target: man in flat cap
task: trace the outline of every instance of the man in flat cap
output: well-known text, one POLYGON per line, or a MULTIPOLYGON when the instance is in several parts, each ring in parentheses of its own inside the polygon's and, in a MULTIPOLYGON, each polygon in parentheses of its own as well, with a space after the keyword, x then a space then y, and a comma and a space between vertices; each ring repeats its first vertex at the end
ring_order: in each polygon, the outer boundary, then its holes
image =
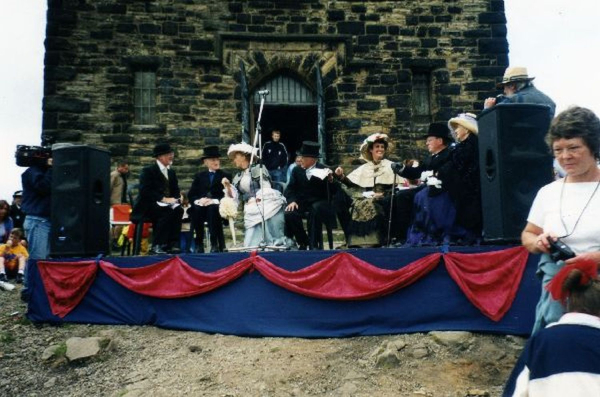
POLYGON ((207 169, 196 174, 191 187, 188 193, 188 197, 192 206, 191 221, 191 225, 196 235, 195 239, 196 251, 200 253, 204 252, 203 231, 204 233, 204 223, 207 222, 210 235, 211 252, 223 252, 225 249, 225 242, 223 228, 223 222, 219 212, 219 205, 220 201, 224 196, 224 190, 222 182, 223 178, 232 179, 230 174, 226 173, 220 169, 220 155, 218 146, 208 146, 203 149, 203 155, 201 159, 207 169))
POLYGON ((153 226, 153 239, 150 254, 179 253, 180 230, 183 211, 180 205, 180 191, 176 174, 171 168, 174 157, 174 152, 168 143, 158 143, 153 150, 153 156, 157 160, 152 164, 144 167, 140 175, 139 194, 131 215, 132 222, 136 223, 143 222, 145 218, 150 220, 153 226))
POLYGON ((503 90, 503 95, 498 98, 491 97, 486 99, 484 103, 484 110, 491 108, 495 105, 501 103, 517 103, 540 104, 550 106, 550 119, 554 117, 556 105, 552 99, 535 87, 532 82, 535 77, 529 77, 526 67, 508 67, 505 72, 501 82, 497 84, 497 88, 503 90))
POLYGON ((335 224, 335 212, 330 202, 336 189, 332 173, 322 164, 318 162, 320 145, 316 142, 304 141, 298 153, 301 157, 300 166, 293 169, 285 193, 288 204, 285 210, 286 235, 296 240, 300 250, 315 249, 318 245, 318 233, 322 233, 322 223, 329 222, 335 224), (308 220, 307 224, 310 236, 303 228, 302 217, 308 212, 308 220))

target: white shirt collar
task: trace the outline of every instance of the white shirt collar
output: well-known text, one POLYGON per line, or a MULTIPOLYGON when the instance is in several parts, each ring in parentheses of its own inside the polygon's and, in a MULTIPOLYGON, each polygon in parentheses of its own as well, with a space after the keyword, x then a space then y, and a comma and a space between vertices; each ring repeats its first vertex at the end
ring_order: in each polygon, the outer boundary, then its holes
POLYGON ((600 317, 588 314, 575 312, 570 312, 565 314, 560 318, 558 322, 552 323, 548 325, 548 327, 566 324, 581 325, 587 326, 595 328, 600 329, 600 317))
POLYGON ((158 165, 160 170, 164 173, 164 171, 169 169, 171 167, 163 165, 160 161, 156 160, 157 164, 158 165))

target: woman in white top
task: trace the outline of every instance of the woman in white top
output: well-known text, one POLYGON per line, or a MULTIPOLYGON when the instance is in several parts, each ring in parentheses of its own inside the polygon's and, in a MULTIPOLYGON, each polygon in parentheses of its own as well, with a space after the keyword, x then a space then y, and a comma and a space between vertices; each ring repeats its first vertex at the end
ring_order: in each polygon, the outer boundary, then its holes
POLYGON ((550 245, 558 239, 567 245, 578 257, 590 259, 600 265, 600 171, 597 166, 600 155, 600 120, 591 110, 579 107, 572 107, 562 112, 553 120, 549 132, 548 139, 555 157, 561 167, 565 170, 566 176, 541 188, 532 205, 528 218, 528 222, 522 233, 522 243, 530 252, 543 254, 538 267, 538 273, 542 278, 542 295, 536 309, 536 319, 534 333, 548 324, 557 321, 564 312, 560 303, 552 300, 544 287, 565 264, 571 264, 573 260, 553 260, 549 254, 554 251, 550 245))

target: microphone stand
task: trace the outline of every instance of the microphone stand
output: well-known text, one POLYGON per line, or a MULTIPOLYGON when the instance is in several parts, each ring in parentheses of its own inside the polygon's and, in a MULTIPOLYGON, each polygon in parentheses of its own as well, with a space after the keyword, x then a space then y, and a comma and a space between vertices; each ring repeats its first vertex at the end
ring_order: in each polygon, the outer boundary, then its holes
POLYGON ((391 247, 391 232, 392 218, 394 202, 394 197, 395 193, 397 176, 395 172, 394 173, 394 178, 392 186, 392 190, 390 198, 390 205, 388 219, 387 243, 387 248, 391 247))
MULTIPOLYGON (((259 181, 260 190, 262 193, 263 197, 261 201, 262 210, 260 212, 262 220, 262 239, 258 246, 234 248, 227 250, 231 252, 236 251, 258 250, 265 251, 266 249, 275 250, 286 250, 287 247, 284 248, 279 246, 268 246, 266 240, 265 202, 264 197, 265 193, 264 188, 263 173, 262 150, 261 123, 262 114, 266 97, 270 92, 267 90, 257 92, 261 98, 258 116, 257 118, 253 146, 253 148, 257 148, 256 152, 258 153, 259 181)), ((255 150, 252 150, 249 166, 249 176, 252 181, 252 166, 254 159, 255 150)), ((256 201, 256 196, 255 199, 255 203, 258 207, 260 205, 256 201)))

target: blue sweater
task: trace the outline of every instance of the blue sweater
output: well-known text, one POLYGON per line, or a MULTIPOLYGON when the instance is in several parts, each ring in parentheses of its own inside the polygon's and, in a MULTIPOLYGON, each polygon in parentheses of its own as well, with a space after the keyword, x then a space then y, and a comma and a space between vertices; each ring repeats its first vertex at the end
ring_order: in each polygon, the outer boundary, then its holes
POLYGON ((22 185, 23 191, 22 208, 26 215, 36 216, 46 218, 50 218, 51 208, 51 181, 52 169, 38 166, 32 166, 25 171, 22 175, 22 185))

